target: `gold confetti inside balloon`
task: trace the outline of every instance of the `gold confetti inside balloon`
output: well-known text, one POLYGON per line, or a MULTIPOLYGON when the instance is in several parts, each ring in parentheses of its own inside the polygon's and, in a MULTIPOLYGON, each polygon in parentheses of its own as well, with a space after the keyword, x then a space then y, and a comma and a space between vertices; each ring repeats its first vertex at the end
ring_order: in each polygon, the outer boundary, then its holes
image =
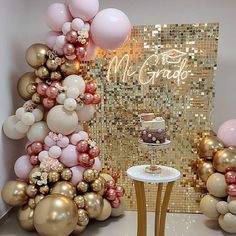
POLYGON ((78 212, 77 208, 75 204, 71 199, 61 195, 48 195, 43 199, 39 202, 35 209, 34 216, 34 225, 37 231, 40 235, 49 236, 66 236, 70 234, 75 228, 77 224, 78 220, 78 212))
POLYGON ((80 196, 76 196, 74 199, 74 203, 75 202, 78 208, 84 208, 85 206, 85 201, 83 196, 79 195, 80 196))
POLYGON ((61 178, 64 180, 68 180, 67 181, 71 179, 72 177, 72 172, 69 168, 65 168, 62 172, 61 174, 61 178))
POLYGON ((49 172, 48 178, 49 182, 53 183, 57 182, 60 178, 60 174, 59 173, 55 171, 50 171, 52 172, 49 172))
POLYGON ((103 198, 98 194, 91 192, 84 194, 85 204, 85 210, 88 212, 89 218, 94 218, 98 217, 101 213, 103 206, 103 198))
POLYGON ((99 216, 95 218, 97 219, 96 220, 100 221, 104 221, 110 217, 112 209, 111 205, 105 198, 104 200, 104 204, 101 212, 99 216))
POLYGON ((99 193, 104 192, 105 184, 104 180, 103 182, 102 179, 97 179, 95 180, 91 183, 91 187, 94 192, 101 192, 99 193))
POLYGON ((41 171, 39 167, 40 166, 35 166, 31 171, 29 174, 29 181, 31 185, 35 185, 37 181, 36 177, 35 179, 34 177, 35 173, 40 173, 41 171))
POLYGON ((198 176, 199 176, 202 181, 206 182, 210 175, 212 175, 215 171, 215 170, 211 162, 204 162, 200 164, 199 165, 197 171, 198 176))
POLYGON ((88 169, 84 171, 83 176, 84 181, 89 182, 87 183, 93 182, 96 178, 96 171, 95 173, 93 169, 88 169))
POLYGON ((87 212, 83 209, 79 209, 78 212, 78 225, 83 226, 84 226, 88 225, 89 221, 89 218, 87 212))
POLYGON ((89 187, 88 183, 87 183, 83 181, 79 182, 77 185, 77 189, 79 193, 86 193, 87 192, 89 187))
POLYGON ((4 202, 11 206, 20 206, 24 205, 27 201, 28 200, 28 196, 26 194, 27 183, 22 181, 12 180, 13 181, 8 181, 3 187, 2 191, 1 192, 2 198, 4 202))
POLYGON ((76 196, 76 190, 74 186, 70 183, 65 181, 62 181, 58 182, 53 186, 51 190, 51 194, 60 194, 72 199, 76 196))
POLYGON ((20 208, 18 212, 18 220, 20 225, 24 230, 29 231, 33 231, 35 230, 34 225, 33 218, 34 214, 34 210, 28 206, 24 206, 20 208))

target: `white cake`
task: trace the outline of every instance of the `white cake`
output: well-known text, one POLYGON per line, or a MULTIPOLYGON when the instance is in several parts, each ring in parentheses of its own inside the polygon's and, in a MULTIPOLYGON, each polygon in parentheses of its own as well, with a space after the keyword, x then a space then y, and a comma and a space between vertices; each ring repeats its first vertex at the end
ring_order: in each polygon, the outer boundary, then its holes
POLYGON ((142 130, 146 129, 155 130, 160 129, 165 130, 165 120, 161 117, 157 117, 149 121, 142 121, 141 131, 142 130))

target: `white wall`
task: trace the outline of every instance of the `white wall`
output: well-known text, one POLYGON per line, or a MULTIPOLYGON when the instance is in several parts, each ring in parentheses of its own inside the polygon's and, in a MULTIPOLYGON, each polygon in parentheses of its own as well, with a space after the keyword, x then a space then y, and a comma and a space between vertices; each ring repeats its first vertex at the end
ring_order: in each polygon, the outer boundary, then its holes
MULTIPOLYGON (((220 34, 218 60, 218 68, 216 78, 216 92, 214 122, 216 128, 224 121, 231 118, 236 118, 236 107, 234 108, 236 97, 235 89, 236 85, 236 13, 236 0, 141 0, 100 0, 101 8, 114 7, 120 9, 127 13, 133 25, 172 23, 189 23, 216 22, 220 22, 220 34)), ((29 70, 24 60, 24 52, 30 44, 37 42, 43 42, 47 28, 44 19, 44 13, 50 3, 58 1, 46 0, 6 0, 8 1, 0 0, 1 4, 0 13, 0 22, 4 22, 1 28, 0 51, 0 68, 1 73, 0 96, 0 105, 1 109, 0 116, 0 125, 7 116, 13 113, 20 101, 16 91, 16 81, 20 75, 29 70)), ((7 139, 1 133, 0 152, 0 190, 7 179, 13 178, 13 165, 14 161, 22 152, 23 142, 14 142, 7 139)), ((4 213, 6 208, 0 200, 0 218, 4 213)))

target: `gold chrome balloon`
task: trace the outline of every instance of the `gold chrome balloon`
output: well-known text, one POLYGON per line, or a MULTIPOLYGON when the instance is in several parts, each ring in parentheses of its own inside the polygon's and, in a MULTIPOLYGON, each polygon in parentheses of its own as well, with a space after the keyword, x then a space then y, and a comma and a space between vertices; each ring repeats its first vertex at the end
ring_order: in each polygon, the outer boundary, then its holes
POLYGON ((36 72, 36 74, 39 78, 44 79, 46 79, 50 77, 50 75, 49 70, 44 66, 42 66, 38 68, 36 72))
POLYGON ((20 208, 18 212, 18 220, 20 225, 24 230, 29 231, 33 231, 35 230, 34 225, 33 218, 34 212, 34 210, 28 206, 24 206, 20 208))
POLYGON ((204 138, 200 141, 200 142, 197 149, 198 153, 201 158, 212 159, 214 154, 219 150, 223 149, 224 147, 223 143, 215 136, 208 136, 204 138))
POLYGON ((26 54, 26 60, 29 65, 34 68, 37 68, 44 65, 46 63, 47 59, 47 53, 49 49, 46 45, 42 44, 33 44, 27 49, 26 54))
POLYGON ((57 182, 60 178, 60 174, 59 173, 55 171, 50 171, 52 172, 49 172, 48 178, 49 182, 53 183, 57 182))
POLYGON ((45 186, 41 186, 39 189, 39 192, 45 195, 49 193, 50 189, 48 185, 43 185, 45 186))
POLYGON ((33 185, 28 185, 26 189, 26 194, 30 197, 32 198, 35 197, 38 191, 38 189, 33 185))
POLYGON ((68 168, 66 168, 62 171, 61 176, 62 179, 67 181, 71 179, 72 177, 72 171, 68 168))
POLYGON ((228 169, 235 170, 236 170, 236 153, 235 151, 231 149, 226 148, 223 150, 221 150, 216 153, 213 160, 213 165, 216 170, 225 174, 228 169))
POLYGON ((34 92, 29 89, 29 86, 36 86, 34 85, 36 77, 34 73, 30 72, 26 72, 28 73, 23 74, 18 81, 17 85, 17 89, 18 93, 21 97, 22 99, 26 100, 30 100, 34 92))
POLYGON ((104 221, 110 217, 112 209, 111 205, 105 198, 104 200, 104 205, 100 214, 97 218, 96 216, 96 220, 100 221, 104 221))
POLYGON ((58 182, 53 186, 51 190, 51 194, 60 194, 72 199, 76 196, 76 190, 74 186, 70 183, 65 181, 62 181, 58 182))
POLYGON ((79 195, 74 198, 74 202, 75 202, 78 208, 84 208, 85 206, 85 201, 83 196, 79 195))
POLYGON ((100 179, 96 179, 95 181, 91 183, 91 187, 94 192, 101 192, 99 193, 104 192, 105 185, 104 181, 103 181, 100 179))
POLYGON ((89 216, 89 218, 94 218, 98 217, 101 213, 103 207, 104 201, 103 203, 103 198, 98 194, 91 192, 84 194, 85 204, 85 209, 87 212, 89 216))
POLYGON ((41 173, 40 167, 39 166, 35 166, 31 171, 29 174, 29 181, 31 185, 35 185, 37 183, 37 179, 35 177, 34 179, 34 174, 37 173, 41 173))
POLYGON ((58 64, 56 60, 54 59, 48 59, 46 63, 47 68, 51 71, 56 71, 58 67, 58 64))
POLYGON ((71 199, 61 195, 48 195, 43 199, 39 202, 35 209, 34 216, 34 225, 37 231, 40 235, 49 236, 66 236, 70 234, 75 228, 77 224, 78 220, 78 212, 77 208, 75 204, 71 199))
POLYGON ((41 102, 41 98, 39 94, 38 93, 34 93, 32 96, 31 100, 35 103, 38 104, 41 102))
POLYGON ((95 173, 93 169, 88 169, 84 171, 83 176, 84 181, 89 182, 87 183, 93 182, 96 178, 96 171, 95 173))
POLYGON ((84 231, 86 228, 86 226, 84 226, 76 225, 76 226, 73 232, 72 231, 72 235, 77 235, 84 231))
POLYGON ((61 73, 57 71, 53 71, 52 73, 51 71, 51 77, 50 75, 51 80, 57 80, 57 81, 62 79, 62 77, 61 73))
POLYGON ((87 226, 89 222, 89 218, 87 212, 83 209, 79 209, 78 212, 78 222, 77 224, 81 226, 87 226))
POLYGON ((60 66, 60 70, 64 77, 75 74, 78 74, 80 69, 80 64, 78 60, 70 61, 71 60, 67 60, 60 66))
POLYGON ((39 195, 36 195, 35 200, 36 206, 45 196, 41 194, 37 194, 39 195))
POLYGON ((79 193, 86 193, 88 190, 89 186, 86 182, 82 181, 77 184, 77 189, 79 193))
POLYGON ((37 206, 36 205, 35 199, 31 198, 28 200, 28 206, 33 209, 37 206))
POLYGON ((209 176, 215 172, 215 170, 211 162, 204 162, 200 164, 199 165, 197 171, 198 176, 199 176, 202 181, 206 182, 209 176))
POLYGON ((28 200, 28 196, 26 194, 27 183, 22 181, 16 180, 15 181, 11 180, 13 181, 8 181, 3 187, 2 191, 1 192, 2 198, 4 202, 11 206, 20 206, 24 205, 27 201, 28 200))

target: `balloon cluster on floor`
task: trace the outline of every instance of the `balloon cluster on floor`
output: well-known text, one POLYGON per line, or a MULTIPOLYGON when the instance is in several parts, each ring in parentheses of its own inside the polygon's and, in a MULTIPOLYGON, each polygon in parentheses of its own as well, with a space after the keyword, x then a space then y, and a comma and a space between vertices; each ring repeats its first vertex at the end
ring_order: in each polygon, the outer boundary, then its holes
POLYGON ((96 55, 97 46, 107 50, 114 50, 123 45, 129 38, 131 26, 127 16, 117 9, 108 9, 98 12, 99 4, 97 0, 68 0, 66 4, 55 3, 50 6, 47 12, 47 18, 48 24, 52 30, 47 37, 47 45, 38 43, 30 46, 26 52, 26 61, 32 67, 34 71, 26 73, 20 77, 17 86, 18 93, 25 101, 23 105, 16 110, 15 114, 9 117, 3 124, 3 130, 6 136, 15 140, 27 137, 28 141, 25 147, 25 153, 16 160, 14 170, 18 179, 7 182, 2 190, 2 198, 9 206, 20 207, 18 217, 21 228, 30 231, 36 230, 39 234, 46 236, 57 235, 67 236, 73 232, 78 234, 84 230, 91 219, 103 221, 112 216, 116 217, 123 214, 125 207, 123 198, 125 189, 117 183, 118 178, 117 174, 113 176, 102 172, 102 165, 99 158, 100 150, 92 136, 83 130, 83 123, 93 119, 96 111, 96 106, 100 104, 101 98, 97 90, 96 81, 82 77, 85 73, 80 70, 80 62, 93 60, 96 55))
POLYGON ((208 218, 218 220, 220 227, 225 231, 231 233, 236 233, 236 119, 227 121, 221 125, 216 136, 212 135, 202 137, 198 145, 198 152, 199 156, 197 173, 202 181, 206 182, 206 186, 209 193, 204 197, 202 199, 200 205, 201 210, 208 218))

